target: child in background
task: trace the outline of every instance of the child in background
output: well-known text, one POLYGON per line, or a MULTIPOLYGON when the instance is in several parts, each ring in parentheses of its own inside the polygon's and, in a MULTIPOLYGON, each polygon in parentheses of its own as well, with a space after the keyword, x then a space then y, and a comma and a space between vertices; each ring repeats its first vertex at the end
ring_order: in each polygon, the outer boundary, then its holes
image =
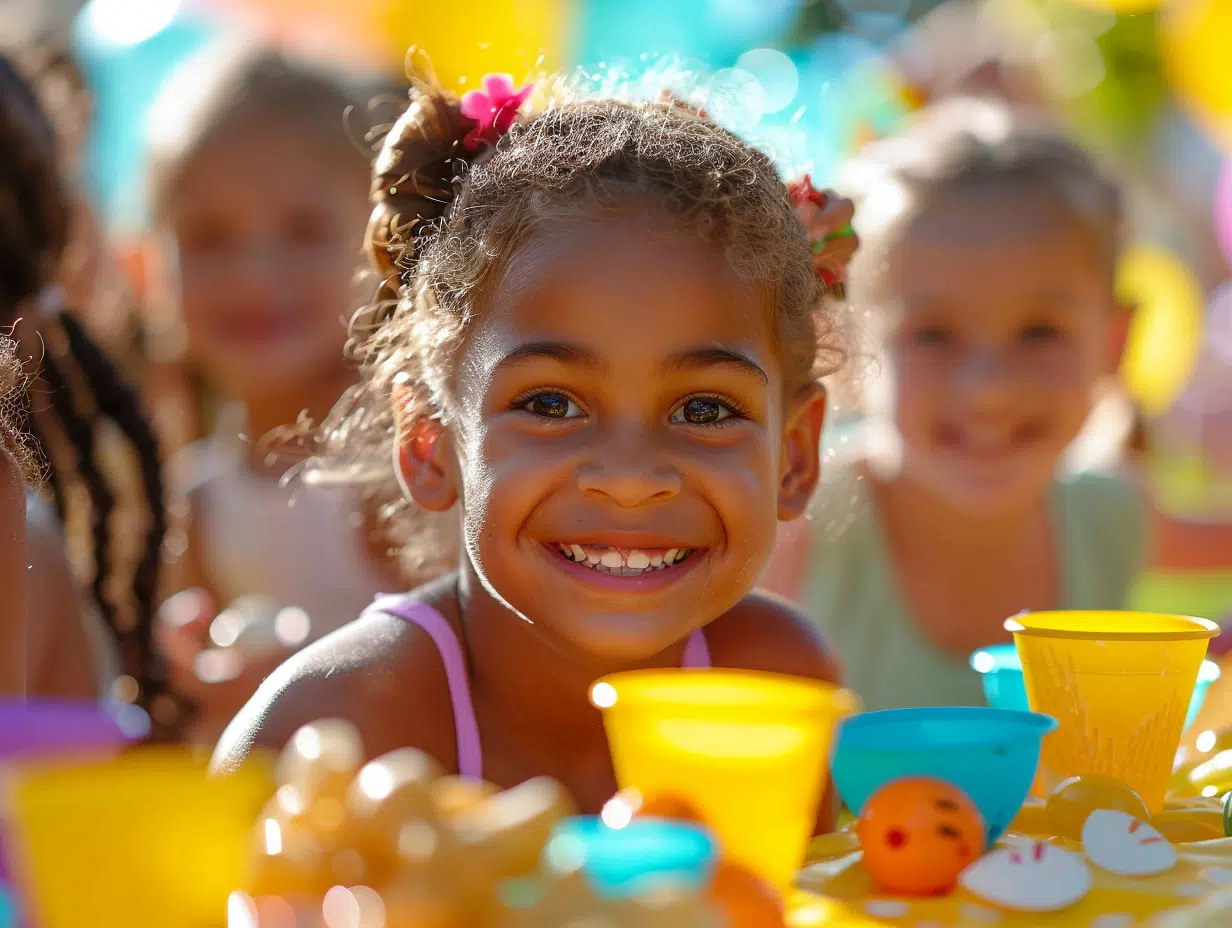
POLYGON ((852 168, 864 246, 850 273, 853 305, 873 311, 885 396, 868 430, 868 446, 849 449, 820 494, 811 525, 784 535, 769 586, 802 601, 842 658, 846 680, 870 710, 923 705, 982 705, 981 683, 967 662, 974 648, 1009 639, 1002 622, 1023 609, 1120 609, 1144 553, 1144 519, 1133 489, 1108 476, 1061 473, 1061 457, 1083 426, 1103 378, 1114 373, 1126 327, 1113 290, 1121 214, 1118 190, 1075 147, 1044 129, 1020 123, 1000 105, 958 99, 925 112, 915 128, 869 147, 852 168))
POLYGON ((294 424, 302 412, 319 421, 358 377, 343 351, 368 207, 363 121, 375 91, 324 70, 261 49, 230 49, 205 51, 170 80, 151 114, 153 218, 158 239, 162 306, 182 319, 189 360, 231 405, 219 416, 212 438, 179 462, 187 504, 186 547, 173 588, 187 591, 168 603, 162 639, 179 687, 199 706, 192 737, 210 744, 263 678, 293 647, 348 622, 382 590, 403 588, 396 564, 364 531, 360 498, 317 488, 283 486, 289 462, 263 439, 277 428, 294 424), (264 653, 202 651, 217 611, 256 594, 268 598, 272 609, 295 608, 307 614, 310 631, 299 620, 264 653))
MULTIPOLYGON (((599 712, 588 700, 589 687, 602 673, 635 667, 724 666, 834 679, 836 671, 818 636, 794 609, 751 590, 774 545, 776 521, 801 515, 817 482, 825 393, 818 383, 834 319, 812 265, 806 235, 769 160, 733 135, 677 104, 561 99, 490 147, 513 122, 526 94, 489 77, 488 98, 464 109, 447 93, 419 87, 376 158, 375 201, 368 237, 373 259, 401 296, 354 323, 366 381, 326 422, 324 462, 395 491, 399 483, 414 502, 406 517, 431 515, 461 528, 465 546, 456 572, 406 595, 383 598, 347 627, 299 653, 270 677, 220 740, 214 764, 230 770, 257 744, 277 745, 325 711, 355 721, 373 755, 410 744, 454 771, 509 787, 536 775, 555 776, 593 813, 615 792, 615 782, 599 712)), ((420 518, 407 546, 424 542, 427 526, 420 518)))
POLYGON ((165 520, 158 446, 132 391, 67 306, 57 281, 70 235, 74 201, 61 175, 55 132, 33 89, 7 59, 0 58, 0 328, 14 333, 29 384, 15 394, 15 425, 28 439, 32 468, 43 471, 55 508, 28 492, 26 535, 29 565, 22 659, 24 676, 17 689, 31 696, 91 699, 104 694, 139 703, 150 711, 159 734, 172 734, 178 723, 177 706, 166 690, 153 649, 152 629, 165 520), (86 568, 92 576, 93 603, 81 595, 66 556, 62 531, 65 526, 85 526, 91 543, 86 568), (134 526, 116 518, 116 502, 130 483, 142 491, 141 520, 134 526), (108 430, 122 442, 122 460, 103 460, 102 449, 108 430), (117 673, 110 658, 117 645, 124 675, 111 685, 117 673))

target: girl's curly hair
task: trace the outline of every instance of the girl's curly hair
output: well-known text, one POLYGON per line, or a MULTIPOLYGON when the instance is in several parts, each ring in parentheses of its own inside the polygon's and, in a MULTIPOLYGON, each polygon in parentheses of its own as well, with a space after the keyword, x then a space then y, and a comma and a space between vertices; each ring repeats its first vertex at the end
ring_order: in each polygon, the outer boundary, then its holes
POLYGON ((36 482, 38 475, 29 448, 27 437, 20 427, 22 399, 26 379, 17 352, 17 342, 6 336, 0 335, 0 444, 12 457, 28 482, 36 482))
POLYGON ((452 557, 456 520, 432 519, 402 499, 394 474, 392 394, 396 385, 410 391, 413 415, 451 420, 455 353, 511 255, 542 228, 579 217, 618 213, 643 204, 663 211, 680 226, 723 252, 734 269, 765 293, 789 384, 798 387, 833 370, 841 359, 836 317, 812 268, 806 233, 796 218, 785 186, 767 155, 673 98, 648 103, 574 98, 560 81, 533 117, 526 117, 494 146, 472 156, 461 142, 476 124, 462 114, 458 97, 422 81, 411 88, 409 105, 385 137, 373 165, 372 212, 366 242, 369 258, 383 279, 374 302, 353 316, 350 348, 362 365, 363 379, 333 410, 318 433, 318 456, 308 465, 307 478, 319 482, 339 480, 363 483, 395 519, 393 540, 420 571, 449 566, 429 559, 452 557))

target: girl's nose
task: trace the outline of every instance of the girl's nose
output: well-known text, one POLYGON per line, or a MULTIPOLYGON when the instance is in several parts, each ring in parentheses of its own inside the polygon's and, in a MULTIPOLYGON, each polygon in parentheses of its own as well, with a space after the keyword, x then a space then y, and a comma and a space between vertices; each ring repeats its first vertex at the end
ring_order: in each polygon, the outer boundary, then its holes
POLYGON ((960 366, 955 384, 965 402, 979 406, 996 406, 1011 399, 1015 391, 1014 374, 1010 361, 996 350, 972 350, 960 366))
POLYGON ((660 462, 656 463, 633 455, 605 453, 582 465, 577 472, 578 487, 585 494, 606 499, 623 508, 632 508, 649 503, 668 500, 678 495, 682 487, 682 476, 674 466, 660 462))

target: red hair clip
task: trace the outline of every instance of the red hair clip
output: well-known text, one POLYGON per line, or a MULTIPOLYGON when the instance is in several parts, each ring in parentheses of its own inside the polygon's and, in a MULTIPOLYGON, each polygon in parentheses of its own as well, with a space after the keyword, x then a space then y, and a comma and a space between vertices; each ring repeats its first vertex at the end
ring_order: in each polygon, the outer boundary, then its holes
POLYGON ((789 194, 794 204, 799 205, 810 203, 820 208, 824 208, 828 201, 827 195, 814 187, 811 180, 811 175, 806 174, 799 180, 788 182, 787 187, 789 194))

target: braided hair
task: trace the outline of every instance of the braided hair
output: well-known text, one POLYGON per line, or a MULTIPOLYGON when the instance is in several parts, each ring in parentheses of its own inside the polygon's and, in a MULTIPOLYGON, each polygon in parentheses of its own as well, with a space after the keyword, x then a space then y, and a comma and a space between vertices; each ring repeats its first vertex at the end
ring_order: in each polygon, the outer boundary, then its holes
MULTIPOLYGON (((168 732, 178 714, 158 668, 153 642, 153 626, 157 603, 157 585, 166 518, 159 450, 155 434, 133 390, 75 316, 59 309, 37 315, 40 337, 46 347, 36 374, 49 399, 44 408, 32 409, 29 390, 18 395, 20 428, 30 436, 30 450, 49 485, 60 520, 67 523, 85 500, 72 489, 83 485, 88 505, 93 567, 92 592, 103 618, 116 637, 127 675, 136 683, 135 701, 151 712, 157 730, 168 732), (126 585, 114 573, 116 490, 100 460, 102 422, 109 421, 126 440, 137 463, 147 516, 144 545, 126 585), (130 598, 116 594, 127 586, 130 598)), ((10 61, 0 56, 0 325, 11 327, 52 287, 68 240, 72 206, 58 163, 55 130, 36 94, 10 61)))

